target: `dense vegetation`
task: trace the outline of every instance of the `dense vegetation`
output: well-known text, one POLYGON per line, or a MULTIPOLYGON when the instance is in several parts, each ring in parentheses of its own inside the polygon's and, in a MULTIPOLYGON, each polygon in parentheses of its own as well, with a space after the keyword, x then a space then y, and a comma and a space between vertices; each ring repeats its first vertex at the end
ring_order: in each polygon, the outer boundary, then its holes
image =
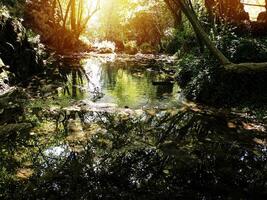
POLYGON ((267 6, 265 0, 65 0, 0 0, 0 199, 265 199, 267 195, 267 108, 267 6))

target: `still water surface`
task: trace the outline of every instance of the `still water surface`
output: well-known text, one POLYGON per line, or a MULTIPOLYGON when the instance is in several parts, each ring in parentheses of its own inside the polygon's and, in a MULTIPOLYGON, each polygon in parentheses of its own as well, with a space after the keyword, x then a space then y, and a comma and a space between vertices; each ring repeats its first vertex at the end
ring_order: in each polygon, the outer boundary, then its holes
MULTIPOLYGON (((36 96, 30 100, 26 97, 12 98, 0 115, 0 124, 6 131, 0 130, 0 199, 131 199, 248 199, 267 199, 267 169, 266 118, 262 117, 259 121, 254 112, 233 110, 216 109, 192 104, 180 105, 174 108, 180 100, 179 87, 172 81, 176 70, 172 70, 173 62, 151 59, 145 60, 135 58, 117 59, 115 63, 111 57, 89 57, 81 59, 68 59, 61 62, 57 74, 62 89, 58 89, 59 99, 55 96, 47 96, 49 85, 41 87, 44 98, 36 96), (100 109, 96 112, 91 110, 79 109, 71 104, 81 100, 110 104, 116 104, 121 107, 110 112, 100 109), (145 109, 122 109, 126 106, 132 108, 147 108, 145 109), (15 126, 20 127, 12 131, 15 126)), ((34 82, 32 86, 38 86, 34 82)))
POLYGON ((138 64, 136 60, 122 59, 115 60, 117 58, 110 56, 105 57, 94 57, 82 59, 73 63, 74 62, 64 62, 64 67, 60 68, 61 74, 67 76, 65 88, 62 94, 73 98, 84 99, 88 99, 95 102, 104 103, 111 103, 116 104, 120 107, 140 108, 143 107, 170 107, 178 103, 180 87, 174 82, 175 69, 176 69, 172 62, 165 62, 151 63, 151 60, 143 60, 143 64, 138 64), (160 69, 165 66, 167 73, 160 69))

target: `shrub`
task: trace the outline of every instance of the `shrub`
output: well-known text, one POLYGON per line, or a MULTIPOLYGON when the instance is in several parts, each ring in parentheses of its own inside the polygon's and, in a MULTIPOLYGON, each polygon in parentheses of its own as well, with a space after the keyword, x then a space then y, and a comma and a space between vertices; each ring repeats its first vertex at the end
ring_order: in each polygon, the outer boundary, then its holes
POLYGON ((136 54, 138 52, 137 43, 138 42, 131 40, 133 41, 129 41, 124 45, 125 49, 125 53, 132 54, 136 54))

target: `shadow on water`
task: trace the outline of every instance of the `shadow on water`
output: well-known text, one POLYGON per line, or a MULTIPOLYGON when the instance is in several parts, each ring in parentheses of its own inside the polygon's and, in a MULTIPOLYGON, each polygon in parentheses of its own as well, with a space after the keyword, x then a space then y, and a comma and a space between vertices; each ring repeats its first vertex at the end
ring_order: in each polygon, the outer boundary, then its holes
POLYGON ((71 111, 54 114, 47 118, 44 112, 37 127, 32 129, 27 140, 18 137, 7 142, 1 142, 1 166, 0 195, 1 199, 264 199, 267 194, 267 170, 266 125, 250 123, 246 117, 240 117, 238 113, 220 113, 195 107, 184 107, 179 110, 171 110, 158 112, 152 109, 145 112, 138 111, 130 114, 128 109, 114 114, 103 112, 83 112, 71 111))
MULTIPOLYGON (((178 87, 168 81, 169 77, 161 77, 156 64, 151 67, 121 62, 101 62, 101 66, 98 59, 86 59, 81 62, 72 62, 71 67, 65 62, 58 68, 60 76, 64 84, 58 95, 63 97, 59 104, 54 96, 45 96, 47 92, 44 87, 39 85, 44 96, 41 100, 34 98, 28 102, 27 96, 17 92, 7 100, 0 114, 0 199, 161 199, 264 199, 267 195, 267 136, 266 117, 259 121, 254 113, 210 108, 198 106, 193 104, 180 105, 174 109, 171 102, 177 100, 178 87), (147 106, 151 108, 135 110, 120 108, 116 108, 111 112, 107 109, 92 110, 85 106, 78 109, 68 101, 62 103, 64 98, 69 98, 75 102, 80 99, 101 102, 115 103, 123 107, 127 105, 131 107, 147 106), (165 109, 154 109, 152 105, 163 104, 170 102, 165 109)), ((50 88, 49 83, 46 88, 50 88)))
POLYGON ((173 78, 170 74, 166 74, 162 75, 162 73, 159 69, 159 65, 153 66, 147 63, 148 66, 138 65, 126 60, 126 61, 107 60, 107 58, 98 58, 93 57, 74 61, 73 59, 70 61, 65 60, 59 68, 59 72, 65 82, 65 86, 61 95, 76 99, 83 99, 101 103, 112 103, 122 107, 138 108, 143 107, 150 107, 157 106, 168 107, 176 105, 179 97, 179 86, 173 82, 173 78), (171 80, 165 80, 169 78, 171 80))

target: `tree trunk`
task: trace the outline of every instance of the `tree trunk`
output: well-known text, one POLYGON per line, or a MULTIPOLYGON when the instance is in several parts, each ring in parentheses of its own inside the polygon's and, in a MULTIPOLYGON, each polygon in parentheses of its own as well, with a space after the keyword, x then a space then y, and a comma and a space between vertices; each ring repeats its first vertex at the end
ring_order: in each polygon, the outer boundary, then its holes
POLYGON ((71 0, 71 30, 75 31, 76 29, 76 0, 71 0))
POLYGON ((184 0, 178 0, 178 2, 176 1, 180 6, 186 17, 187 17, 194 29, 194 30, 198 36, 203 42, 211 52, 220 62, 223 65, 231 64, 231 62, 223 55, 221 51, 218 50, 209 38, 208 34, 205 32, 202 26, 194 13, 190 8, 189 5, 186 4, 184 0))
POLYGON ((229 59, 225 57, 223 53, 218 49, 216 47, 210 39, 208 35, 204 30, 200 22, 197 17, 191 9, 187 3, 185 3, 185 0, 178 0, 174 2, 179 6, 180 6, 185 15, 188 19, 193 27, 197 35, 201 38, 203 42, 214 56, 216 57, 223 66, 225 70, 234 72, 238 73, 251 72, 249 71, 258 72, 267 72, 267 62, 261 63, 244 63, 236 64, 232 63, 229 59))
POLYGON ((166 4, 168 8, 173 16, 174 20, 174 24, 175 28, 180 29, 184 28, 182 26, 182 13, 180 8, 176 6, 178 5, 174 3, 173 0, 164 0, 164 1, 166 4))

